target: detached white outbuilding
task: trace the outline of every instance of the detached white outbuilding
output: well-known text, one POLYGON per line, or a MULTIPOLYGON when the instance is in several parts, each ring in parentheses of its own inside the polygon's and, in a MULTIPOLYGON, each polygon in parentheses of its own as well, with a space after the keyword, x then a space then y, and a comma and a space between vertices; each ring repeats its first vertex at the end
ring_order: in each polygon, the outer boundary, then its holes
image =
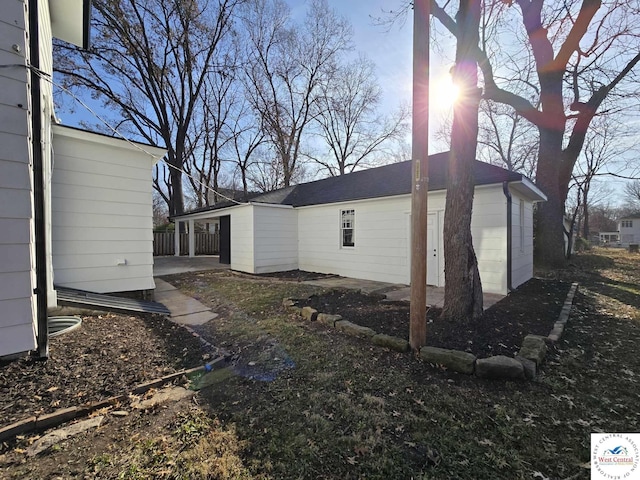
MULTIPOLYGON (((410 284, 411 162, 402 162, 293 186, 254 197, 245 203, 219 205, 209 209, 201 209, 173 218, 177 222, 219 222, 221 237, 221 262, 230 264, 232 269, 250 273, 264 273, 296 269, 392 283, 410 284)), ((484 291, 504 294, 531 278, 533 271, 533 203, 546 200, 545 196, 527 177, 477 160, 474 164, 475 189, 472 222, 472 234, 484 291)), ((429 170, 427 284, 444 287, 443 227, 449 153, 430 155, 429 170)))

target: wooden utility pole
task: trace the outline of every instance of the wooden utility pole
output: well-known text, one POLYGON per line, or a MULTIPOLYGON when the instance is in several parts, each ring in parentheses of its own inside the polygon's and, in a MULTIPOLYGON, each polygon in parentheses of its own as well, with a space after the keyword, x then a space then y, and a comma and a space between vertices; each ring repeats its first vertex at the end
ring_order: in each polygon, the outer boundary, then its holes
POLYGON ((429 32, 430 0, 414 0, 413 69, 412 155, 413 168, 412 172, 411 239, 411 283, 410 328, 409 342, 413 350, 417 350, 426 344, 426 290, 427 268, 427 213, 428 173, 429 97, 429 32))

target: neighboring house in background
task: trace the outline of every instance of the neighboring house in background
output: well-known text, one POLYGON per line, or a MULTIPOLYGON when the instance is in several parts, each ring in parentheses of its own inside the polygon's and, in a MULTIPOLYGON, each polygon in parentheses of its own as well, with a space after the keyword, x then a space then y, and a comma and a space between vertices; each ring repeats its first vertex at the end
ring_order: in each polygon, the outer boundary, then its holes
POLYGON ((619 219, 618 224, 619 239, 622 246, 627 247, 631 244, 640 244, 640 212, 634 214, 628 215, 619 219))
MULTIPOLYGON (((252 273, 264 273, 296 269, 378 281, 410 284, 411 162, 402 162, 293 186, 254 197, 249 202, 236 204, 226 203, 174 217, 173 221, 187 223, 192 233, 195 222, 220 222, 220 260, 235 270, 252 273)), ((472 222, 472 234, 484 291, 504 294, 531 278, 533 270, 533 203, 546 200, 545 196, 527 177, 477 160, 474 164, 475 188, 472 222)), ((448 152, 429 157, 428 240, 427 284, 444 287, 443 230, 448 152)))
POLYGON ((34 350, 39 357, 48 355, 47 310, 57 305, 54 283, 100 292, 154 289, 152 275, 152 199, 151 170, 155 159, 164 155, 164 150, 55 125, 52 86, 48 80, 53 72, 52 37, 58 38, 84 48, 88 45, 90 0, 4 0, 0 19, 0 84, 0 266, 0 357, 11 356, 34 350))
POLYGON ((571 219, 567 216, 563 216, 563 227, 564 249, 565 257, 569 257, 568 247, 569 249, 569 242, 571 239, 571 253, 575 253, 575 233, 573 230, 571 219))
POLYGON ((600 244, 613 244, 615 245, 620 241, 619 232, 599 232, 598 235, 598 239, 600 244))

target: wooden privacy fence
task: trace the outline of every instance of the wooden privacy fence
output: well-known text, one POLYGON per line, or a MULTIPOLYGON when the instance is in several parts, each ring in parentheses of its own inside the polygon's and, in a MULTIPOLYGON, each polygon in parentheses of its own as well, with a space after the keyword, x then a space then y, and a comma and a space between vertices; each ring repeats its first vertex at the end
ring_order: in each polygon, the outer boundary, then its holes
MULTIPOLYGON (((219 234, 195 233, 195 255, 219 255, 219 234)), ((154 232, 153 251, 153 256, 175 255, 175 241, 173 232, 163 233, 154 232)), ((180 255, 189 255, 188 234, 180 234, 180 255)))

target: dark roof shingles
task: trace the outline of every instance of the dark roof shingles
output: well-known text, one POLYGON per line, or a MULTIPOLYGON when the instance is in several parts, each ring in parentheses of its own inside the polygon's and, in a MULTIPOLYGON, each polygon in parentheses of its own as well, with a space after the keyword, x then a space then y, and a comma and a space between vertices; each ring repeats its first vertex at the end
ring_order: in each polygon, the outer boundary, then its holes
MULTIPOLYGON (((257 195, 247 200, 256 203, 290 205, 295 207, 315 205, 410 194, 412 188, 411 161, 405 161, 343 175, 300 184, 257 195)), ((523 180, 522 175, 485 162, 474 161, 473 170, 476 185, 484 185, 523 180)), ((429 156, 429 191, 446 190, 446 179, 448 167, 449 151, 429 156)), ((212 207, 206 207, 193 212, 220 209, 235 205, 231 202, 224 202, 212 207)))
MULTIPOLYGON (((412 183, 411 171, 412 161, 406 161, 369 169, 298 185, 281 203, 297 207, 400 195, 411 193, 412 183)), ((499 183, 506 181, 517 181, 522 179, 522 175, 484 162, 475 161, 473 167, 476 186, 499 183)), ((445 152, 429 156, 429 191, 446 190, 446 181, 449 153, 445 152)), ((255 201, 262 201, 262 197, 257 197, 255 201)))

